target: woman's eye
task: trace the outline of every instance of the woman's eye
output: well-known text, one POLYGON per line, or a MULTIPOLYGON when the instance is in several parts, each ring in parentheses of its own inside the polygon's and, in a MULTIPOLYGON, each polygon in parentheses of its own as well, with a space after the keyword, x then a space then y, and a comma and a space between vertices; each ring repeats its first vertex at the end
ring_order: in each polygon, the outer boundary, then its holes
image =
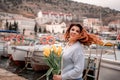
POLYGON ((78 33, 81 32, 77 30, 76 32, 78 33))
POLYGON ((70 29, 73 31, 74 31, 74 29, 70 29))

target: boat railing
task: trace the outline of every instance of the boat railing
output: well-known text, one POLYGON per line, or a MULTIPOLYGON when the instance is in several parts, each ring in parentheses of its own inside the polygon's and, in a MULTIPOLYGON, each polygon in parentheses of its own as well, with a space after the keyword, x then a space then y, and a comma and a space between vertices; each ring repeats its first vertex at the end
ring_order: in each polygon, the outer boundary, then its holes
POLYGON ((87 66, 85 74, 83 78, 85 80, 87 80, 87 77, 91 77, 95 79, 93 80, 98 80, 99 74, 101 63, 101 62, 103 55, 105 55, 114 54, 112 55, 116 58, 113 59, 117 60, 116 54, 115 49, 116 51, 115 46, 117 45, 109 42, 108 42, 103 45, 96 45, 96 48, 93 49, 93 47, 88 47, 88 53, 89 51, 88 55, 87 59, 88 58, 87 66), (93 69, 95 73, 93 74, 95 75, 90 75, 89 72, 91 69, 92 67, 92 71, 93 69), (94 57, 93 55, 94 53, 94 57))

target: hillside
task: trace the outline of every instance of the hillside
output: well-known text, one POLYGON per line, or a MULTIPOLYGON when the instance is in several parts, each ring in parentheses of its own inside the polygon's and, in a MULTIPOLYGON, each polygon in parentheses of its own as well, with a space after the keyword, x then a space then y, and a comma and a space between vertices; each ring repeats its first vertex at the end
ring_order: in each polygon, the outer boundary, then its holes
POLYGON ((16 13, 24 15, 24 16, 33 18, 36 17, 39 10, 46 11, 54 11, 58 12, 71 13, 77 15, 75 16, 74 17, 74 21, 80 21, 80 18, 83 17, 92 17, 99 18, 101 13, 103 23, 104 21, 104 25, 108 24, 108 22, 109 22, 116 19, 120 19, 120 11, 117 11, 109 8, 105 8, 98 6, 86 4, 75 2, 74 2, 70 0, 0 0, 0 11, 5 12, 16 13))

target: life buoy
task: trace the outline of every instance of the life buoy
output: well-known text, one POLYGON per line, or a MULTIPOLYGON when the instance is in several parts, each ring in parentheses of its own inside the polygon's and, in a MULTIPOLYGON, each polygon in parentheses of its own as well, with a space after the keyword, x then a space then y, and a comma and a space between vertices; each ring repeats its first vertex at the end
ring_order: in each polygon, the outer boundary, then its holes
POLYGON ((110 42, 108 42, 103 45, 105 46, 114 46, 114 44, 110 42))
POLYGON ((47 36, 46 38, 45 36, 40 38, 40 43, 43 44, 48 44, 47 36))
POLYGON ((117 37, 117 40, 120 40, 120 33, 117 37))
POLYGON ((47 37, 48 43, 49 44, 51 45, 55 43, 55 40, 53 36, 49 36, 47 37))
POLYGON ((17 37, 15 35, 11 35, 10 38, 13 39, 17 37))
POLYGON ((3 40, 8 41, 10 41, 10 39, 11 38, 7 37, 3 40))
POLYGON ((23 43, 24 37, 21 35, 17 35, 16 38, 18 41, 22 41, 23 43))

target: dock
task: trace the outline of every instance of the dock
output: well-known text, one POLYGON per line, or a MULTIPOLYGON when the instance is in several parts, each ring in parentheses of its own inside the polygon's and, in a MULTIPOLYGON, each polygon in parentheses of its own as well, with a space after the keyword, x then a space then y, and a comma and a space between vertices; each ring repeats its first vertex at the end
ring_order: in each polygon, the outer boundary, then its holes
POLYGON ((0 80, 29 80, 24 78, 25 77, 19 76, 16 74, 6 70, 2 68, 0 68, 0 80))

